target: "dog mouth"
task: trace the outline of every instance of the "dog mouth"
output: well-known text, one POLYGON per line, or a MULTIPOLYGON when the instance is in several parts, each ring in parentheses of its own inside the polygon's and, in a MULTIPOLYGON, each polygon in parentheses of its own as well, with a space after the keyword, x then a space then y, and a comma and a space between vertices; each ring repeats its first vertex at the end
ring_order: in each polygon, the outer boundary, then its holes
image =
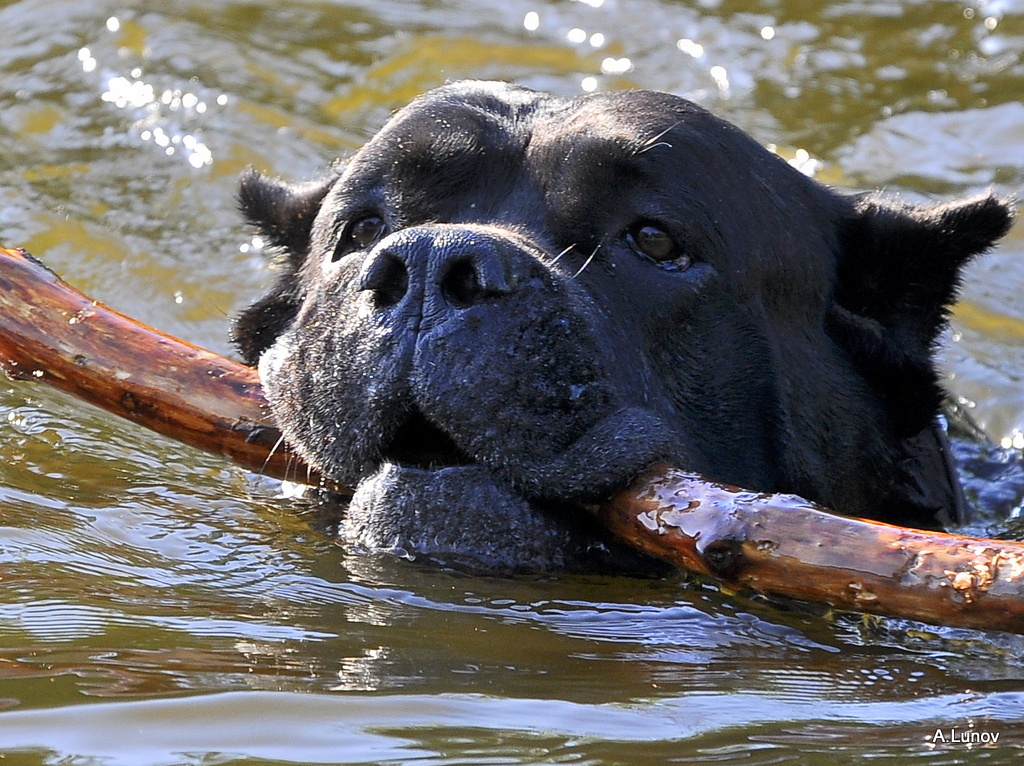
POLYGON ((435 470, 443 468, 476 465, 475 461, 455 443, 451 437, 442 430, 428 421, 418 409, 414 409, 400 425, 390 442, 381 452, 382 461, 407 468, 415 468, 425 470, 435 470))
POLYGON ((565 483, 557 474, 549 481, 559 492, 530 491, 537 487, 519 485, 506 471, 518 453, 509 455, 497 471, 458 443, 462 421, 453 423, 454 437, 427 418, 415 404, 365 463, 342 506, 332 519, 333 531, 343 546, 375 553, 386 553, 433 562, 465 572, 502 573, 565 571, 648 573, 659 571, 654 561, 607 537, 588 512, 593 479, 588 476, 565 483))
POLYGON ((345 546, 375 553, 388 553, 411 559, 419 559, 464 572, 486 574, 558 571, 650 573, 653 569, 652 561, 606 538, 583 508, 570 503, 549 502, 526 497, 457 445, 454 439, 414 407, 400 424, 380 454, 380 463, 359 481, 342 514, 335 519, 334 533, 345 546))

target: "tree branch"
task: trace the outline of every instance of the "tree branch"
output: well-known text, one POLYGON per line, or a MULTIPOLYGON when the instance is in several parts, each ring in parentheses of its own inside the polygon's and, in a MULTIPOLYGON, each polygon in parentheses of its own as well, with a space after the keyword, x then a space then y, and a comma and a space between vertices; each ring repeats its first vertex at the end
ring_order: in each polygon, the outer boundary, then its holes
MULTIPOLYGON (((618 538, 686 570, 714 577, 732 586, 854 610, 909 618, 931 623, 1024 633, 1024 544, 921 531, 834 515, 793 496, 765 495, 709 483, 692 474, 658 466, 597 509, 597 516, 618 538)), ((316 483, 321 480, 285 447, 270 417, 256 371, 142 325, 76 292, 23 250, 0 249, 0 367, 12 378, 46 383, 164 435, 227 457, 248 468, 270 476, 316 483)))

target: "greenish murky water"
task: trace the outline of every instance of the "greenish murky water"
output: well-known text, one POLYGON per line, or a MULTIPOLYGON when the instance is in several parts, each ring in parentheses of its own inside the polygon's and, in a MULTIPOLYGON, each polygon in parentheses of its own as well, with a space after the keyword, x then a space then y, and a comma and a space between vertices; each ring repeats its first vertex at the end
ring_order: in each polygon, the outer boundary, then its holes
MULTIPOLYGON (((468 577, 392 559, 350 555, 327 539, 270 483, 37 386, 0 380, 0 756, 7 763, 166 765, 232 763, 474 764, 847 763, 1019 763, 1024 749, 1024 639, 782 609, 674 579, 468 577), (998 741, 965 745, 968 732, 998 741)), ((233 198, 236 176, 248 165, 300 179, 356 148, 396 108, 424 89, 461 77, 503 78, 569 95, 591 89, 658 88, 689 96, 725 116, 827 182, 852 189, 881 187, 913 199, 943 199, 988 188, 1019 198, 1024 187, 1024 3, 1019 0, 864 2, 605 0, 339 0, 335 2, 131 2, 32 0, 0 4, 0 243, 25 246, 78 287, 129 315, 225 353, 227 318, 259 293, 270 278, 258 245, 240 224, 233 198)), ((995 441, 1010 445, 1004 470, 981 466, 970 491, 989 512, 986 531, 1013 531, 993 513, 1018 514, 1024 490, 1014 442, 1024 448, 1024 226, 1018 224, 998 250, 971 268, 944 355, 950 390, 995 441)))

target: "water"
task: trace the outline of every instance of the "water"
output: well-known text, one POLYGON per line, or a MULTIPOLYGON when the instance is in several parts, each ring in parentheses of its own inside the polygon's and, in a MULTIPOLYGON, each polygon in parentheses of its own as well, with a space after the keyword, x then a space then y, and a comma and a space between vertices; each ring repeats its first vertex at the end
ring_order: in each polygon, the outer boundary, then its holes
MULTIPOLYGON (((452 764, 859 763, 868 758, 935 763, 1017 763, 1024 747, 1024 641, 1013 637, 770 605, 689 581, 591 577, 481 578, 434 570, 406 561, 350 554, 333 544, 304 509, 280 498, 277 485, 29 383, 0 381, 0 712, 0 756, 15 764, 409 763, 452 764), (965 732, 999 741, 965 745, 965 732)), ((308 178, 357 146, 398 107, 422 90, 462 76, 503 78, 569 95, 591 88, 653 87, 688 95, 733 121, 825 182, 851 189, 882 187, 912 199, 944 199, 989 188, 1019 198, 1024 181, 1024 5, 1020 1, 871 3, 470 0, 458 1, 84 3, 39 0, 0 4, 0 243, 26 246, 73 284, 129 315, 224 353, 227 317, 258 295, 270 278, 257 241, 240 224, 233 198, 236 177, 248 164, 292 178, 308 178)), ((1015 441, 1024 447, 1024 303, 1024 226, 1018 224, 998 250, 971 267, 944 354, 949 390, 1005 452, 961 447, 985 533, 1022 536, 1017 520, 1024 487, 1015 441)))

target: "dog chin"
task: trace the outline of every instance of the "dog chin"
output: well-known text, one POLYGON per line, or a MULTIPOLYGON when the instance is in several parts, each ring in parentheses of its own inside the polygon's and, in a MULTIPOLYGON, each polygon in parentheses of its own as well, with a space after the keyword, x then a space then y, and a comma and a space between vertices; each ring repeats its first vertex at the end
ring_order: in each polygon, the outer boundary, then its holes
POLYGON ((581 509, 549 507, 524 498, 492 475, 484 466, 475 465, 422 468, 386 462, 359 483, 338 532, 342 543, 355 548, 423 560, 462 571, 512 574, 570 570, 651 573, 660 569, 656 563, 605 539, 594 523, 581 509))

